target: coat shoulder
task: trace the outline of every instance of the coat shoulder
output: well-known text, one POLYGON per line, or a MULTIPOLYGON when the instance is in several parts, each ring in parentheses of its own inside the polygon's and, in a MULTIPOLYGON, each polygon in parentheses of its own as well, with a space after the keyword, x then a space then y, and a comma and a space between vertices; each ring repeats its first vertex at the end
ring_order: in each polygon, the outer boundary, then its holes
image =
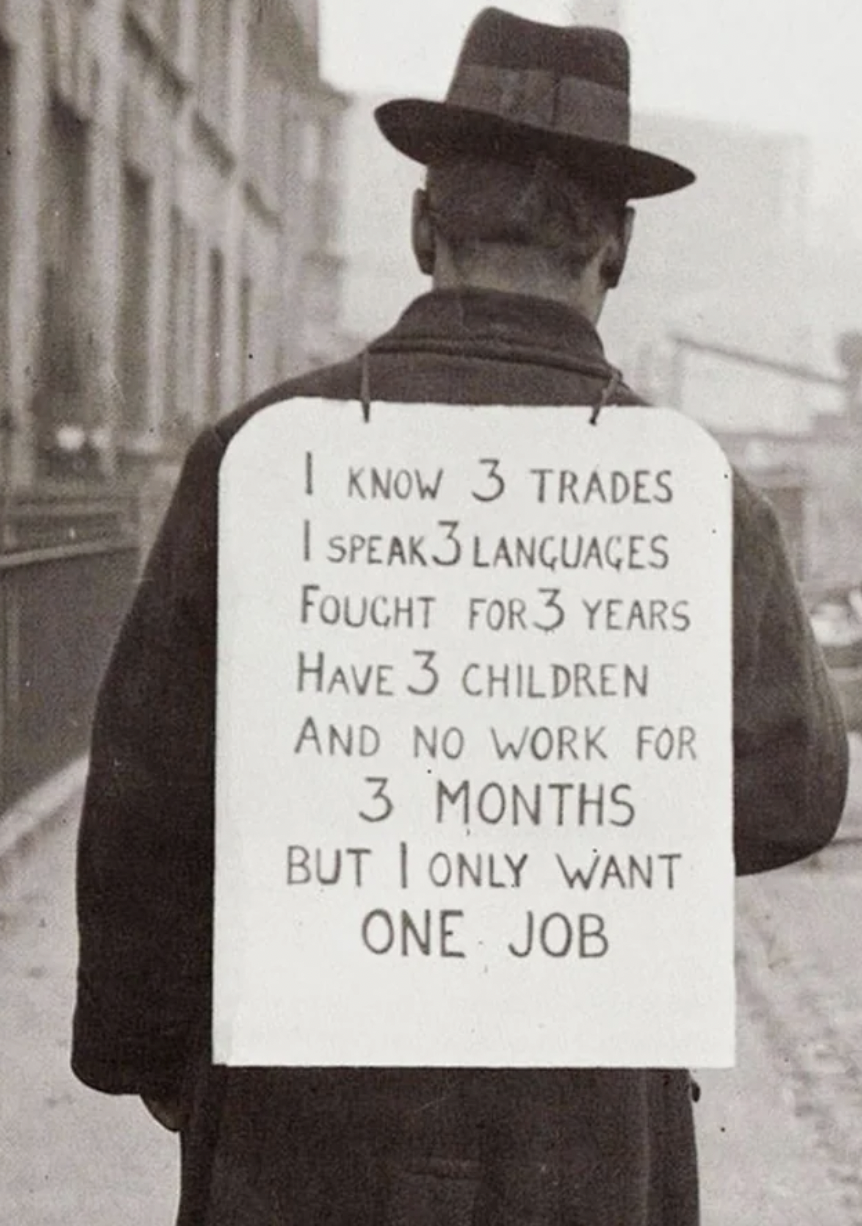
POLYGON ((229 444, 243 426, 264 410, 289 401, 304 398, 347 400, 359 397, 361 381, 361 357, 357 356, 340 363, 309 372, 275 385, 220 420, 214 430, 225 447, 229 444))
POLYGON ((735 548, 738 556, 741 551, 748 554, 761 566, 769 555, 779 546, 783 547, 783 534, 776 511, 766 495, 759 490, 744 476, 734 468, 733 473, 733 511, 735 548))

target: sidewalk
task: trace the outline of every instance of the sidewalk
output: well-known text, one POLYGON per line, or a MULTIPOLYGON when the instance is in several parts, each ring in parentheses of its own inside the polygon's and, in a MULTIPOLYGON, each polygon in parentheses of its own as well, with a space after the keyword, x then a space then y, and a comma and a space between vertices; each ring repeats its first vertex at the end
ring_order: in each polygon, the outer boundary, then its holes
POLYGON ((174 1219, 176 1200, 176 1141, 151 1121, 137 1100, 97 1095, 76 1082, 69 1068, 69 1038, 74 995, 75 941, 73 867, 79 796, 75 795, 43 826, 28 855, 19 858, 0 889, 0 1049, 4 1055, 0 1099, 0 1221, 17 1226, 64 1226, 85 1221, 88 1226, 170 1226, 174 1219))
POLYGON ((86 771, 86 758, 82 757, 71 763, 28 793, 0 815, 0 884, 10 875, 56 819, 62 818, 68 806, 78 803, 85 783, 86 771))
MULTIPOLYGON (((837 844, 801 867, 740 882, 738 891, 739 1011, 737 1069, 698 1073, 704 1096, 696 1108, 702 1182, 703 1226, 862 1226, 862 1074, 857 1063, 862 1046, 862 983, 857 958, 862 915, 862 740, 853 745, 854 773, 850 807, 837 844)), ((21 1226, 63 1226, 85 1219, 89 1226, 171 1226, 176 1204, 177 1148, 175 1139, 152 1123, 137 1100, 98 1095, 77 1084, 68 1068, 68 1048, 74 985, 73 863, 79 794, 73 790, 30 843, 30 850, 0 882, 0 1047, 4 1054, 3 1092, 0 1098, 0 1182, 4 1221, 21 1226)))
MULTIPOLYGON (((695 1073, 703 1091, 696 1113, 703 1213, 702 1226, 733 1226, 750 1223, 760 1226, 862 1226, 858 1211, 860 1167, 849 1186, 846 1172, 837 1170, 832 1151, 833 1095, 825 1068, 808 1085, 800 1074, 800 1062, 811 1043, 798 1004, 778 981, 791 968, 776 966, 751 933, 752 915, 765 913, 761 882, 741 883, 738 893, 737 946, 747 952, 739 957, 738 988, 737 1064, 734 1069, 695 1073)), ((781 930, 786 903, 766 912, 769 925, 781 930)), ((853 1068, 840 1069, 841 1076, 853 1077, 853 1068)), ((855 1132, 862 1130, 862 1117, 856 1117, 855 1132)), ((857 905, 855 921, 862 919, 862 907, 857 905)))

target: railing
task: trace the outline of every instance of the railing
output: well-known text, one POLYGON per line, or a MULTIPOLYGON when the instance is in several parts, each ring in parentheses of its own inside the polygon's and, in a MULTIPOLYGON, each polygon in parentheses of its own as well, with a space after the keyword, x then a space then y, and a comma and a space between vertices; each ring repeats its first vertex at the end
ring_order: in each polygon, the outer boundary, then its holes
POLYGON ((0 814, 25 792, 87 749, 92 711, 98 685, 139 571, 138 535, 110 514, 107 502, 76 509, 43 503, 15 508, 14 516, 6 514, 7 552, 0 554, 0 814))
POLYGON ((76 495, 67 484, 53 489, 45 482, 36 493, 16 493, 13 503, 0 505, 0 554, 70 545, 131 539, 135 537, 138 515, 137 502, 129 496, 98 495, 83 485, 76 495))

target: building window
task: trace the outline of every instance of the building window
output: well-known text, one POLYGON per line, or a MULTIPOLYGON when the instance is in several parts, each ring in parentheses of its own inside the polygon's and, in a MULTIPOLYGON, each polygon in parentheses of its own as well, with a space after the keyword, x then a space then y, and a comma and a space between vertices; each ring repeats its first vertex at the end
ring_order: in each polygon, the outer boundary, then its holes
POLYGON ((43 469, 48 475, 64 475, 65 451, 78 451, 74 441, 84 439, 89 413, 90 368, 88 347, 87 286, 89 217, 88 200, 88 143, 86 126, 65 106, 55 99, 48 108, 42 166, 41 237, 41 345, 37 385, 33 407, 37 425, 43 469))
POLYGON ((253 349, 253 286, 251 277, 247 275, 242 278, 240 289, 240 396, 242 401, 247 400, 251 394, 254 386, 253 375, 254 354, 253 349))
POLYGON ((161 28, 167 47, 175 56, 178 50, 180 39, 180 0, 162 0, 161 11, 161 28))
POLYGON ((333 174, 336 157, 334 141, 334 131, 324 115, 305 123, 301 155, 301 171, 311 209, 313 247, 319 251, 330 251, 336 243, 338 218, 337 207, 339 190, 338 183, 333 174))
POLYGON ((198 102, 203 115, 222 135, 226 135, 228 128, 229 88, 230 8, 228 0, 202 0, 198 13, 198 102))
POLYGON ((219 416, 222 410, 222 375, 224 296, 224 263, 222 253, 217 249, 213 248, 210 253, 209 266, 208 356, 207 395, 207 404, 209 416, 213 419, 219 416))
POLYGON ((124 170, 121 217, 122 283, 119 319, 120 332, 119 345, 120 377, 124 401, 123 428, 132 433, 139 433, 146 428, 148 414, 150 291, 151 236, 150 229, 150 192, 148 180, 129 167, 124 170))
POLYGON ((191 433, 193 420, 194 376, 195 329, 196 243, 194 230, 175 206, 171 211, 170 256, 170 297, 169 301, 166 400, 168 417, 167 428, 183 440, 191 433))
MULTIPOLYGON (((171 54, 175 55, 179 44, 180 24, 180 0, 129 0, 131 10, 144 24, 158 34, 171 54)), ((211 0, 204 0, 205 5, 211 0)))
POLYGON ((301 175, 304 182, 308 184, 314 184, 322 174, 322 136, 318 120, 314 119, 305 121, 302 129, 301 148, 301 175))
POLYGON ((249 177, 266 201, 277 208, 282 198, 284 153, 282 145, 283 121, 287 93, 283 49, 287 36, 275 19, 271 10, 261 6, 252 18, 249 30, 249 47, 245 143, 249 177))
POLYGON ((13 74, 13 60, 11 50, 0 41, 0 158, 2 162, 2 172, 0 176, 0 433, 3 429, 3 417, 9 401, 8 377, 9 363, 9 266, 13 236, 14 214, 12 194, 12 185, 14 180, 12 124, 13 74))
POLYGON ((180 371, 182 344, 180 335, 182 312, 180 284, 181 280, 182 240, 183 218, 178 208, 172 207, 170 217, 169 284, 165 393, 167 416, 166 424, 169 429, 175 425, 181 412, 180 371))
POLYGON ((169 263, 170 275, 166 367, 166 400, 168 429, 176 428, 183 414, 181 379, 184 349, 183 327, 184 323, 183 248, 184 226, 182 215, 177 207, 172 207, 170 218, 170 246, 169 263))

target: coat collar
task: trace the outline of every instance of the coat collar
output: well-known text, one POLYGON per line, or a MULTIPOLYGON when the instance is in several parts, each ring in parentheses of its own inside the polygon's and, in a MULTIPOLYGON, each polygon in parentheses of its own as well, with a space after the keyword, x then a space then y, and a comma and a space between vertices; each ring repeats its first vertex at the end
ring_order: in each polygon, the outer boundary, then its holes
POLYGON ((484 343, 494 347, 503 347, 569 356, 603 373, 610 371, 598 333, 586 318, 573 309, 549 299, 478 289, 436 290, 417 298, 404 312, 396 325, 372 345, 372 351, 386 352, 417 343, 458 348, 460 342, 473 346, 484 343))

